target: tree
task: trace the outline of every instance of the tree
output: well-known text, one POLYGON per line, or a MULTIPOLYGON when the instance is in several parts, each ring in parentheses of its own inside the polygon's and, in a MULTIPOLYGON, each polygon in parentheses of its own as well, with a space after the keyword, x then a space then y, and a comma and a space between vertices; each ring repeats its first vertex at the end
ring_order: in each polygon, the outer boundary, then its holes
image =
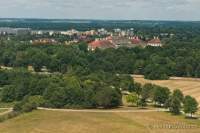
POLYGON ((9 74, 4 71, 1 71, 0 69, 0 86, 3 86, 9 84, 9 77, 8 76, 9 74))
POLYGON ((177 98, 177 99, 181 101, 179 102, 183 102, 184 98, 184 96, 182 92, 183 91, 181 91, 178 89, 177 89, 173 91, 173 97, 177 98))
POLYGON ((57 86, 59 85, 53 84, 51 83, 47 88, 44 93, 44 98, 47 102, 46 101, 46 106, 51 107, 58 108, 65 107, 63 106, 67 104, 66 97, 67 97, 66 95, 66 91, 65 91, 66 89, 62 87, 57 86))
POLYGON ((181 91, 177 89, 178 90, 174 90, 173 93, 166 102, 165 105, 165 107, 170 109, 170 112, 176 115, 180 114, 181 106, 182 103, 184 98, 183 93, 181 91))
POLYGON ((197 112, 198 108, 198 103, 195 98, 194 98, 190 96, 186 96, 184 99, 184 112, 186 113, 190 113, 191 114, 191 118, 193 114, 197 112))
POLYGON ((134 89, 137 95, 139 96, 141 93, 142 89, 142 85, 139 83, 135 83, 134 85, 134 89))
POLYGON ((146 66, 144 71, 144 75, 146 79, 156 80, 159 79, 163 80, 168 79, 169 79, 168 73, 167 71, 167 67, 166 69, 163 65, 157 64, 150 64, 146 66))
POLYGON ((141 98, 146 101, 148 98, 152 97, 153 94, 152 94, 154 87, 152 84, 145 84, 142 88, 141 94, 141 98))
POLYGON ((121 103, 121 97, 122 97, 120 93, 115 89, 107 87, 102 88, 100 91, 98 91, 95 97, 96 101, 96 103, 97 103, 99 107, 108 108, 113 108, 119 106, 121 103))
POLYGON ((169 105, 170 107, 169 108, 171 113, 175 114, 176 115, 180 114, 181 104, 180 99, 178 97, 172 96, 170 100, 170 104, 169 105))
POLYGON ((81 43, 78 45, 80 50, 86 52, 88 51, 88 45, 85 43, 81 43))
POLYGON ((160 104, 160 106, 161 106, 166 103, 167 100, 169 99, 170 91, 168 88, 164 87, 156 86, 154 90, 153 99, 156 103, 160 104))
POLYGON ((1 93, 1 100, 4 102, 13 102, 15 99, 15 90, 14 86, 7 86, 5 87, 4 87, 1 93))
POLYGON ((34 69, 36 72, 41 71, 41 70, 43 66, 47 66, 47 62, 49 62, 49 58, 47 54, 43 52, 38 50, 31 58, 30 60, 32 61, 30 61, 34 68, 34 69))
POLYGON ((139 99, 138 105, 139 107, 143 107, 147 106, 147 104, 145 100, 146 99, 139 99))

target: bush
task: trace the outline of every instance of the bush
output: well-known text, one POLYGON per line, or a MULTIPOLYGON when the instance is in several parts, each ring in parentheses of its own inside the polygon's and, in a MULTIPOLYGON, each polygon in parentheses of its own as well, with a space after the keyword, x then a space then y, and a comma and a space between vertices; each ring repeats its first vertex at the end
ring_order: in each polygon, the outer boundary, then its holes
POLYGON ((36 109, 37 109, 37 104, 35 103, 30 103, 29 102, 25 103, 22 107, 22 112, 30 112, 36 109))
POLYGON ((24 98, 24 100, 22 100, 22 101, 15 104, 14 107, 14 111, 19 112, 31 112, 33 110, 37 109, 38 106, 44 105, 45 101, 44 103, 44 100, 42 96, 33 96, 29 97, 24 98))
POLYGON ((126 97, 126 101, 129 103, 137 105, 138 103, 138 99, 139 99, 137 94, 136 93, 132 93, 127 96, 126 97))

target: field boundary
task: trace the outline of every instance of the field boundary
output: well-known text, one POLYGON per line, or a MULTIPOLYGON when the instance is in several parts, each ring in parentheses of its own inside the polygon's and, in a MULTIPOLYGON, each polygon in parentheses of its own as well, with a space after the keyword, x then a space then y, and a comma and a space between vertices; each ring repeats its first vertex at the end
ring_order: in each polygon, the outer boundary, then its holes
MULTIPOLYGON (((180 80, 193 81, 200 81, 200 78, 184 77, 170 77, 169 80, 180 80)), ((144 76, 142 75, 130 75, 134 78, 144 78, 144 76)), ((148 80, 148 79, 147 78, 147 80, 148 80)))

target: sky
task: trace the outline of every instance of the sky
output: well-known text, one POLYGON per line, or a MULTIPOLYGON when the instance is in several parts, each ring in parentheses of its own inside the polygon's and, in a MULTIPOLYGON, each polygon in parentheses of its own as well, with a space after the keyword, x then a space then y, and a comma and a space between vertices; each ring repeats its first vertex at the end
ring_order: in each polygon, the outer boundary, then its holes
POLYGON ((52 18, 57 19, 55 18, 64 19, 97 19, 118 20, 187 20, 200 21, 200 0, 0 0, 0 18, 52 18))

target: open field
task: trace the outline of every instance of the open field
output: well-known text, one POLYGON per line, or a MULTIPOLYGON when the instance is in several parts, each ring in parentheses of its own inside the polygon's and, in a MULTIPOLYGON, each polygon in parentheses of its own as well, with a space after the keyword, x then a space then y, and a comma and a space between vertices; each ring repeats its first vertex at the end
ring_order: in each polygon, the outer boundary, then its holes
POLYGON ((189 132, 192 133, 200 133, 200 122, 197 120, 187 120, 182 117, 172 116, 170 114, 163 112, 149 112, 143 113, 145 112, 129 113, 107 113, 75 112, 64 112, 52 111, 38 110, 33 112, 22 115, 4 122, 5 123, 0 123, 0 133, 133 133, 147 133, 151 132, 156 133, 180 133, 178 132, 185 133, 189 132), (171 129, 168 127, 171 126, 171 129))
POLYGON ((200 79, 190 78, 183 78, 173 77, 168 80, 148 80, 144 79, 144 77, 140 75, 134 75, 134 80, 137 82, 142 83, 140 84, 150 83, 162 86, 167 87, 172 90, 176 89, 180 89, 184 94, 185 95, 190 95, 196 98, 199 103, 200 103, 200 79))

